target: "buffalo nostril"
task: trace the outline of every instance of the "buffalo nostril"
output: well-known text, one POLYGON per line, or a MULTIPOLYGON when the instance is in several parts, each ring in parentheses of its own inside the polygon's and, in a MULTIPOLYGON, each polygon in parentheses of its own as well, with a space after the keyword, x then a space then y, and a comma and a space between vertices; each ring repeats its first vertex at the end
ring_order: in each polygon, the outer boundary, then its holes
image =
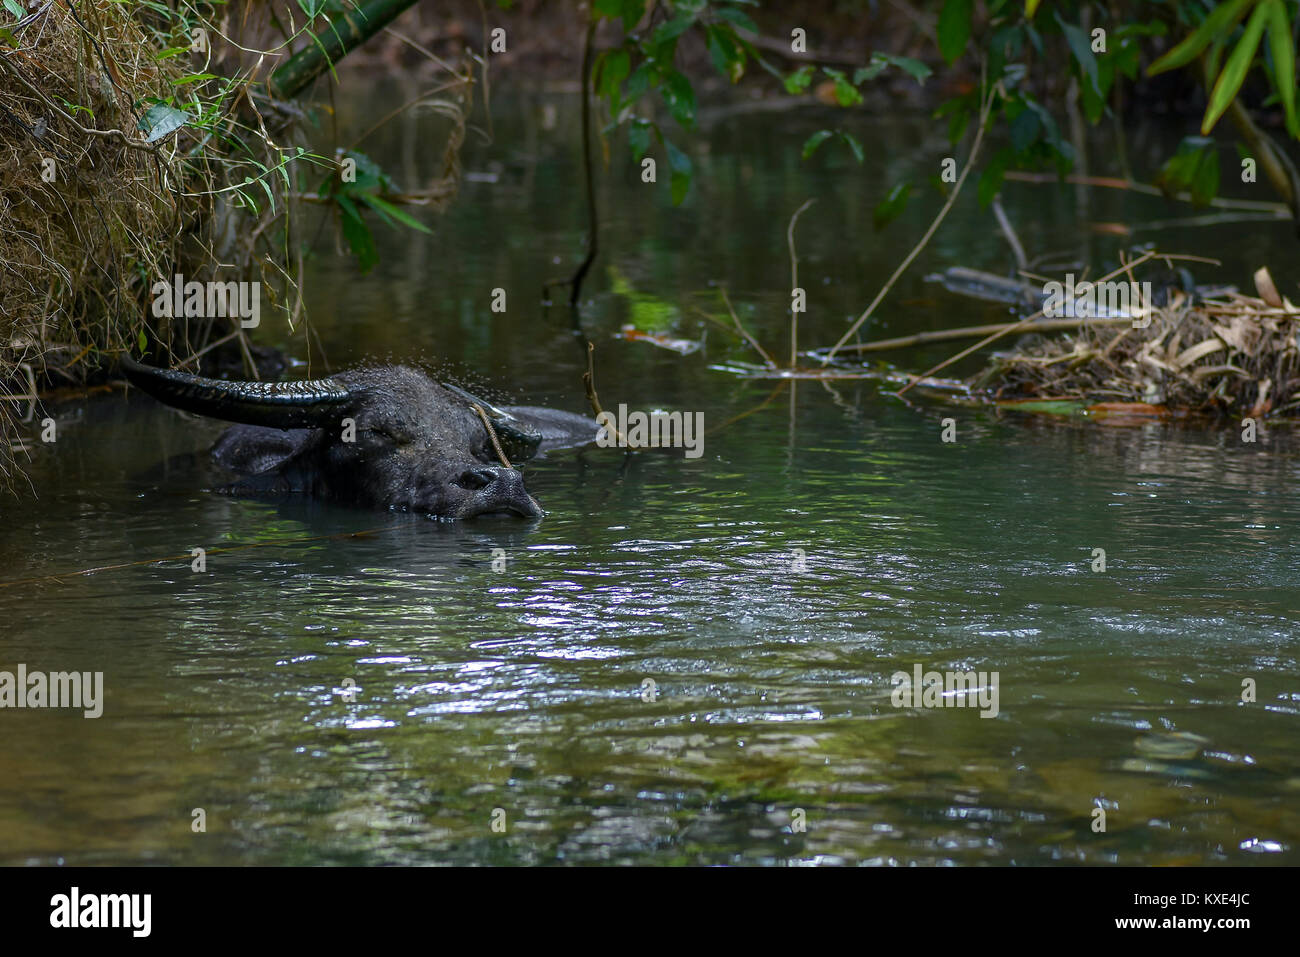
POLYGON ((482 467, 464 471, 457 483, 463 488, 470 491, 479 490, 498 480, 500 470, 492 468, 482 467))

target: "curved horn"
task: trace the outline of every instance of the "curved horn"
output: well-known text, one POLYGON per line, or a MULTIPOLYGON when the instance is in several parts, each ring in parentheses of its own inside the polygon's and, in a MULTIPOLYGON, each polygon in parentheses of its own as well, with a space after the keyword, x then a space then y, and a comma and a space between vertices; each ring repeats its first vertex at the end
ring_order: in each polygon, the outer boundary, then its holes
POLYGON ((345 385, 332 378, 286 382, 230 381, 216 380, 178 371, 142 365, 127 355, 122 355, 122 367, 130 383, 164 403, 185 411, 234 422, 285 429, 315 427, 327 424, 344 411, 354 398, 345 385))

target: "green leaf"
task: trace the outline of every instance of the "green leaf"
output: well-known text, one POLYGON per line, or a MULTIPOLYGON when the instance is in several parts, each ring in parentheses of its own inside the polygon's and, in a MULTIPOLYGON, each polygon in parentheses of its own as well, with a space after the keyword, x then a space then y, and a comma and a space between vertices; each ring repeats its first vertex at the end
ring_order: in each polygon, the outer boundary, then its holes
POLYGON ((863 99, 861 93, 845 78, 839 78, 834 81, 834 93, 837 103, 841 106, 846 107, 862 103, 863 99))
POLYGON ((340 195, 336 199, 340 212, 342 231, 353 253, 357 258, 359 267, 362 273, 368 272, 378 261, 378 254, 372 234, 362 219, 356 207, 347 196, 340 195))
POLYGON ((26 16, 26 12, 20 3, 15 0, 4 0, 4 5, 17 19, 21 20, 26 16))
POLYGON ((599 65, 596 86, 597 96, 607 99, 612 106, 617 102, 620 84, 628 76, 630 68, 630 59, 627 49, 620 48, 603 55, 599 65))
POLYGON ((1007 169, 1014 160, 1014 151, 1008 147, 998 151, 992 158, 979 179, 977 194, 979 202, 982 207, 987 207, 1000 191, 1007 169))
POLYGON ((1245 14, 1254 0, 1231 0, 1217 6, 1195 31, 1148 67, 1147 74, 1151 76, 1186 65, 1202 52, 1211 41, 1219 37, 1226 37, 1245 14))
POLYGON ((1026 0, 1025 7, 1025 18, 1032 20, 1040 4, 1041 0, 1026 0))
POLYGON ((1023 153, 1037 140, 1041 127, 1041 122, 1038 113, 1031 109, 1026 108, 1011 121, 1009 131, 1012 144, 1017 153, 1023 153))
POLYGON ((692 12, 683 12, 664 22, 652 34, 651 42, 655 45, 662 44, 675 39, 690 29, 696 18, 696 14, 692 12))
POLYGON ((1050 112, 1037 100, 1026 98, 1026 104, 1038 117, 1040 121, 1044 138, 1052 148, 1060 151, 1063 145, 1058 127, 1050 112))
POLYGON ((431 229, 400 207, 371 193, 362 193, 357 196, 377 212, 418 231, 428 234, 432 233, 431 229))
POLYGON ((631 33, 645 13, 645 0, 621 0, 621 18, 623 22, 624 32, 631 33))
POLYGON ((696 102, 694 90, 689 80, 681 73, 674 70, 666 75, 660 89, 665 102, 674 118, 682 127, 688 129, 694 124, 696 111, 696 102))
POLYGON ((1190 191, 1193 204, 1202 206, 1207 205, 1217 193, 1219 182, 1219 163, 1214 141, 1207 137, 1189 136, 1181 141, 1174 155, 1164 164, 1154 183, 1170 198, 1181 191, 1190 191))
POLYGON ((145 331, 142 329, 139 333, 137 342, 141 353, 143 355, 147 348, 147 339, 145 331))
POLYGON ((190 116, 185 112, 164 104, 156 104, 148 109, 138 123, 138 128, 147 133, 146 142, 154 142, 181 128, 190 120, 190 116))
POLYGON ((941 54, 949 64, 954 63, 963 53, 970 37, 973 12, 973 0, 945 0, 938 21, 938 43, 941 54))
POLYGON ((186 75, 170 81, 173 86, 180 86, 198 82, 203 82, 212 79, 218 78, 218 75, 210 73, 199 73, 186 75))
POLYGON ((872 61, 868 66, 857 69, 854 73, 852 79, 852 83, 856 86, 867 81, 873 80, 887 68, 888 64, 881 59, 877 60, 874 56, 872 61))
POLYGON ((909 57, 877 52, 873 56, 873 63, 878 59, 903 70, 920 84, 923 85, 925 80, 934 73, 929 66, 919 60, 909 57))
POLYGON ((1073 56, 1093 90, 1100 97, 1103 93, 1099 81, 1096 58, 1092 51, 1088 35, 1080 27, 1066 23, 1058 14, 1056 18, 1061 28, 1073 56))
POLYGON ((837 131, 837 137, 846 143, 859 164, 863 163, 865 156, 863 147, 860 141, 851 134, 844 131, 837 131))
POLYGON ((912 187, 908 180, 895 186, 883 201, 873 209, 873 228, 878 231, 882 229, 899 216, 904 210, 909 199, 912 187))
POLYGON ((805 142, 802 148, 802 159, 806 160, 813 155, 820 146, 828 139, 835 134, 833 130, 819 130, 811 135, 805 142))
POLYGON ((636 120, 628 128, 628 137, 629 145, 636 160, 642 159, 648 150, 650 145, 652 132, 652 124, 644 120, 636 120))
POLYGON ((810 65, 801 67, 793 73, 784 78, 785 90, 792 95, 798 95, 804 92, 809 86, 814 73, 814 67, 810 65))
POLYGON ((1295 52, 1290 25, 1287 19, 1284 4, 1279 0, 1266 0, 1265 4, 1269 9, 1268 32, 1275 76, 1275 84, 1283 104, 1287 129, 1292 137, 1300 136, 1300 129, 1297 122, 1296 99, 1295 52))
POLYGON ((256 181, 261 187, 265 193, 268 199, 269 207, 271 210, 275 210, 275 203, 274 196, 268 183, 265 176, 261 176, 256 181))
POLYGON ((823 72, 834 81, 834 93, 837 103, 841 106, 845 107, 857 104, 862 102, 862 97, 860 93, 842 71, 824 66, 823 72))
POLYGON ((742 11, 732 8, 720 7, 714 9, 715 15, 734 24, 739 27, 753 33, 757 34, 761 32, 752 19, 742 11))
POLYGON ((1220 166, 1217 151, 1212 148, 1205 152, 1203 160, 1198 166, 1190 190, 1193 205, 1208 206, 1217 195, 1220 182, 1220 166))
POLYGON ((672 201, 674 205, 680 205, 689 191, 692 175, 692 164, 690 158, 669 141, 665 141, 665 146, 668 154, 671 173, 671 189, 672 201))
POLYGON ((655 71, 655 66, 649 62, 642 62, 630 76, 625 87, 625 94, 628 103, 634 101, 646 92, 649 88, 652 76, 655 71))
MULTIPOLYGON (((1079 85, 1080 99, 1082 103, 1084 114, 1090 124, 1096 124, 1104 113, 1106 106, 1103 92, 1099 90, 1090 82, 1084 82, 1079 85)), ((1109 87, 1109 82, 1103 78, 1102 87, 1109 87)), ((1099 72, 1106 73, 1106 69, 1099 72)))
POLYGON ((1259 6, 1248 22, 1241 39, 1229 57, 1213 88, 1201 127, 1202 134, 1208 133, 1221 117, 1240 89, 1258 48, 1269 14, 1268 3, 1259 6))
POLYGON ((971 111, 964 109, 954 113, 950 119, 949 123, 948 136, 949 142, 954 145, 961 140, 969 123, 971 116, 971 111))
POLYGON ((742 48, 736 45, 731 35, 725 30, 715 25, 710 25, 705 28, 707 46, 713 63, 718 72, 728 77, 735 84, 743 75, 745 67, 745 54, 742 48))

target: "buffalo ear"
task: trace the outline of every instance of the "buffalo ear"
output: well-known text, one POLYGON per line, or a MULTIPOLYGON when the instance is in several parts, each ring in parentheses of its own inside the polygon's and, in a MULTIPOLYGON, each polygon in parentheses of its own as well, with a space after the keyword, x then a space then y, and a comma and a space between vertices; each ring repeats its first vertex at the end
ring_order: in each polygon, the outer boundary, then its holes
POLYGON ((326 427, 334 423, 354 405, 355 396, 344 384, 332 378, 286 382, 224 381, 144 365, 125 355, 121 358, 123 371, 131 383, 165 404, 192 413, 238 423, 285 429, 326 427))

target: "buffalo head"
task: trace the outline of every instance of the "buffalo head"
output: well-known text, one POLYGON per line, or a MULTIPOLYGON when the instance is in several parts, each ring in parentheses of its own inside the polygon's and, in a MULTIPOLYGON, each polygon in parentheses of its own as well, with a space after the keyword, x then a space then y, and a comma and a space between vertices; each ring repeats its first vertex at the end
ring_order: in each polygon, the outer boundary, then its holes
POLYGON ((417 369, 398 365, 351 370, 322 379, 279 383, 222 381, 146 366, 126 357, 122 367, 133 384, 171 407, 236 423, 213 445, 213 460, 237 477, 227 491, 246 494, 302 493, 357 505, 416 511, 443 518, 462 519, 493 512, 538 517, 543 511, 526 489, 519 471, 502 463, 497 444, 511 463, 531 457, 540 447, 584 444, 596 435, 593 421, 567 412, 529 407, 499 409, 455 387, 439 384, 417 369))

